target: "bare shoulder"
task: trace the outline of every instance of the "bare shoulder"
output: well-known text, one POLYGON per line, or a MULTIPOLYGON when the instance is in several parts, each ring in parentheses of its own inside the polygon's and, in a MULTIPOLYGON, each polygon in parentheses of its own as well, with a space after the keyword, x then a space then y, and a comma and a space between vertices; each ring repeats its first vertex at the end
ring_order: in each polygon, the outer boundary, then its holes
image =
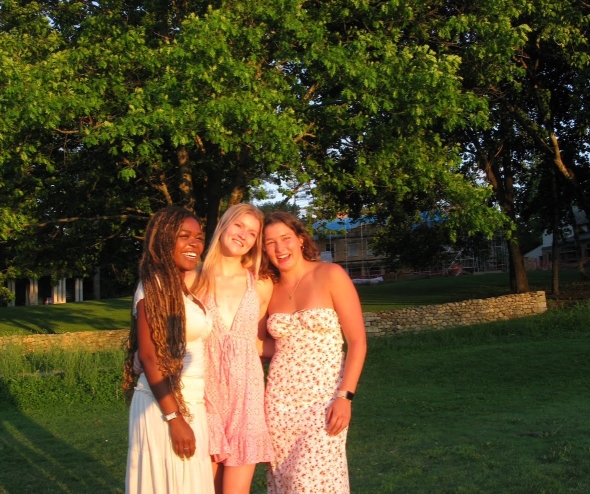
POLYGON ((273 283, 271 278, 258 278, 255 282, 255 288, 259 295, 264 295, 268 296, 272 293, 273 287, 273 283))
POLYGON ((335 281, 340 281, 345 280, 350 281, 349 277, 345 270, 339 265, 335 263, 327 262, 320 262, 316 268, 316 273, 324 278, 335 281))

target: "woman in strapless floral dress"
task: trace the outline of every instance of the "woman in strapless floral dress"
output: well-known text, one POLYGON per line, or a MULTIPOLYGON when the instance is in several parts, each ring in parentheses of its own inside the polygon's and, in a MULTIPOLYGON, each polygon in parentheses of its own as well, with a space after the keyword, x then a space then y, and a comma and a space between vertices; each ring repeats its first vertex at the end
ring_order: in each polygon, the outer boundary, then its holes
POLYGON ((265 410, 275 456, 267 475, 269 494, 289 494, 318 493, 341 494, 350 492, 345 448, 347 431, 351 416, 352 401, 364 362, 366 351, 366 337, 361 307, 356 290, 348 275, 338 264, 316 262, 319 252, 303 225, 294 216, 277 211, 266 217, 264 231, 264 247, 275 283, 268 309, 268 331, 275 340, 275 353, 270 365, 265 398, 265 410), (344 340, 347 344, 347 356, 342 351, 344 340))

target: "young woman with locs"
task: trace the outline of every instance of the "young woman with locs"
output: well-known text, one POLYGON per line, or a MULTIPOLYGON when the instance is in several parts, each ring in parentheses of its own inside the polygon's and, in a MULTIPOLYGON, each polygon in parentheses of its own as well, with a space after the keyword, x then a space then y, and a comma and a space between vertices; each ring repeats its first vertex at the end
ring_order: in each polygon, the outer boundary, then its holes
POLYGON ((124 388, 128 393, 135 386, 130 408, 129 439, 126 479, 126 494, 176 494, 187 493, 214 494, 214 487, 208 447, 208 429, 204 402, 205 370, 205 341, 211 325, 204 307, 188 290, 195 278, 197 264, 203 251, 203 237, 200 223, 194 215, 183 208, 172 206, 159 211, 150 219, 145 232, 144 250, 139 267, 139 283, 133 303, 133 322, 128 343, 128 353, 124 369, 124 388), (134 356, 138 357, 143 371, 135 383, 134 356))
POLYGON ((258 279, 262 253, 261 231, 264 218, 260 210, 249 204, 239 204, 229 208, 221 218, 214 233, 194 291, 205 302, 213 320, 213 329, 207 343, 207 376, 205 397, 209 423, 210 447, 217 494, 249 494, 256 463, 270 461, 274 458, 264 415, 264 377, 260 357, 262 341, 266 335, 266 309, 272 290, 271 279, 258 279))
POLYGON ((346 272, 337 264, 317 262, 319 252, 301 222, 288 213, 276 212, 266 217, 264 229, 264 248, 274 274, 275 283, 268 309, 268 331, 275 340, 275 352, 269 368, 265 401, 266 414, 276 461, 271 462, 267 477, 269 494, 342 494, 350 492, 345 448, 347 428, 351 419, 352 401, 363 366, 366 352, 366 337, 361 307, 356 290, 346 272), (342 351, 344 339, 347 344, 347 356, 342 351))

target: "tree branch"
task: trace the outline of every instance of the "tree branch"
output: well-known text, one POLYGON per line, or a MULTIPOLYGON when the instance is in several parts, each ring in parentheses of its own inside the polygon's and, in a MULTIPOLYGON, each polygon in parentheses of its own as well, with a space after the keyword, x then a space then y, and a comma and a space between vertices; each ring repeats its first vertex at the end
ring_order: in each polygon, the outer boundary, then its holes
POLYGON ((144 216, 128 214, 124 214, 122 215, 106 215, 86 218, 82 217, 77 217, 63 218, 49 221, 41 223, 32 223, 22 225, 25 227, 33 227, 42 228, 46 226, 57 224, 73 223, 79 221, 96 221, 100 220, 121 219, 132 219, 149 220, 149 216, 144 216))

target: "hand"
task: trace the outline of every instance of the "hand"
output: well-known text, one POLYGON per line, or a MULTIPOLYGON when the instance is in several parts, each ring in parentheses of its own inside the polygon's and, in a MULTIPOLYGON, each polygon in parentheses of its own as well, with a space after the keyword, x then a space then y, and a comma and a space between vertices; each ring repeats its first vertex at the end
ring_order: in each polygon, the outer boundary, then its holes
POLYGON ((326 413, 327 433, 332 436, 336 436, 349 425, 351 418, 351 401, 340 398, 335 398, 332 403, 328 408, 326 413))
POLYGON ((193 429, 191 427, 181 415, 169 422, 170 434, 173 450, 182 459, 192 457, 195 452, 196 446, 196 441, 193 429))

